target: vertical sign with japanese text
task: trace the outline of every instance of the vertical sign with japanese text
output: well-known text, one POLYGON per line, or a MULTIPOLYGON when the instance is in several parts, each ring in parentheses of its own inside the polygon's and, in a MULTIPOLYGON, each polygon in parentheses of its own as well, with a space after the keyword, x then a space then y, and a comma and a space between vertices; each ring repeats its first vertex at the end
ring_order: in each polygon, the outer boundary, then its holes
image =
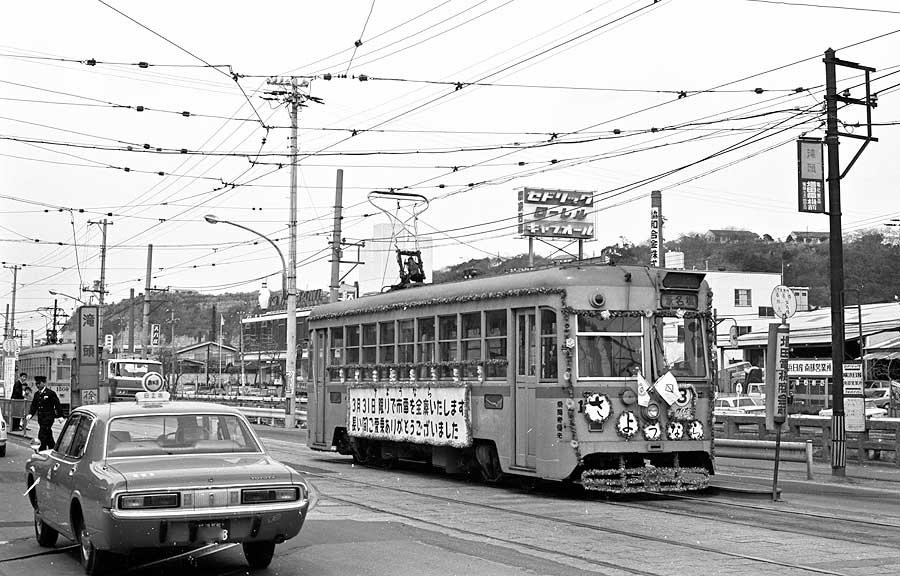
POLYGON ((768 429, 773 430, 786 421, 788 410, 788 399, 790 394, 788 374, 790 349, 789 344, 790 325, 771 323, 769 327, 769 334, 766 361, 766 425, 768 429))
POLYGON ((660 219, 660 208, 657 206, 651 206, 650 233, 650 240, 649 244, 650 248, 650 267, 658 267, 660 260, 660 253, 661 247, 659 243, 660 219))
POLYGON ((862 368, 860 363, 844 363, 843 368, 843 389, 845 420, 845 432, 865 432, 865 402, 863 384, 862 368))
POLYGON ((825 213, 824 174, 824 155, 823 142, 819 139, 800 138, 798 142, 798 208, 799 212, 825 213))
POLYGON ((97 365, 99 361, 98 338, 99 340, 98 323, 98 306, 80 306, 77 312, 76 350, 76 354, 80 366, 86 366, 97 365))

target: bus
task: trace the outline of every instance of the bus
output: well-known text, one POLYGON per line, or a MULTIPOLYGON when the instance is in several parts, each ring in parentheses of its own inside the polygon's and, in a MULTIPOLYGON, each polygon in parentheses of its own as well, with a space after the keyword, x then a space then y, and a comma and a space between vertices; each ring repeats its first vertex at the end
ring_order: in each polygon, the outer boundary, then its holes
POLYGON ((108 386, 108 398, 109 402, 122 401, 134 401, 135 393, 144 391, 143 382, 146 375, 156 373, 163 380, 163 367, 162 362, 150 359, 131 357, 125 357, 105 360, 105 369, 101 375, 100 387, 108 386))
POLYGON ((75 348, 75 343, 59 343, 25 348, 20 351, 17 365, 16 374, 23 372, 27 373, 32 392, 36 391, 34 380, 34 376, 47 376, 47 387, 52 389, 58 396, 64 411, 67 415, 71 406, 72 370, 75 348))
POLYGON ((510 475, 578 483, 587 489, 615 493, 683 491, 705 489, 713 472, 713 404, 716 384, 715 347, 711 294, 703 272, 578 263, 500 276, 413 287, 316 307, 308 317, 311 362, 308 403, 308 444, 313 450, 336 451, 361 463, 381 465, 402 459, 420 460, 450 472, 477 471, 489 483, 510 475))

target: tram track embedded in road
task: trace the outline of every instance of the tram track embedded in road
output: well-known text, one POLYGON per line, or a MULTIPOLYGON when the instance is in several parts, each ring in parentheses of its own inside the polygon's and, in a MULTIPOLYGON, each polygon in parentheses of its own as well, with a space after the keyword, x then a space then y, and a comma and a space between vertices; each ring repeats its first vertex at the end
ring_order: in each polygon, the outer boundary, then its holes
MULTIPOLYGON (((818 567, 776 560, 739 552, 725 550, 706 545, 650 535, 645 533, 603 526, 519 510, 481 502, 477 502, 343 477, 306 471, 304 475, 338 483, 347 483, 419 497, 424 497, 449 503, 480 508, 545 522, 553 523, 670 546, 674 546, 711 554, 725 556, 770 566, 778 566, 796 571, 837 576, 847 576, 845 573, 818 567)), ((355 507, 433 526, 532 550, 622 571, 633 574, 650 576, 657 574, 643 569, 569 553, 556 549, 549 549, 525 542, 507 539, 490 534, 457 527, 404 513, 389 507, 381 507, 354 499, 344 498, 327 493, 317 485, 316 489, 321 499, 329 499, 355 507)), ((711 520, 707 515, 694 515, 698 520, 711 520)), ((288 464, 302 470, 303 466, 288 464)), ((667 513, 666 509, 655 512, 667 513)))

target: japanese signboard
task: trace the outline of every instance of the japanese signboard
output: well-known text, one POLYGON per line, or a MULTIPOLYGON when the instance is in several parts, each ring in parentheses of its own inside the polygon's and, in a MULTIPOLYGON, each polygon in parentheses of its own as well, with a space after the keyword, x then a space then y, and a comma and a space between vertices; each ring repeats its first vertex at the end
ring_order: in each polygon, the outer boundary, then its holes
POLYGON ((99 338, 98 327, 98 306, 82 306, 78 308, 76 317, 77 321, 76 342, 76 354, 80 366, 84 366, 97 365, 99 361, 98 338, 99 338))
POLYGON ((579 191, 525 188, 518 191, 518 233, 524 236, 575 239, 593 239, 595 226, 594 193, 589 191, 579 191))
POLYGON ((661 226, 660 209, 658 206, 651 206, 650 233, 650 267, 658 267, 660 262, 660 252, 661 248, 659 240, 659 235, 661 226))
POLYGON ((151 329, 150 346, 159 346, 161 338, 161 328, 159 324, 151 324, 151 329))
POLYGON ((825 213, 824 174, 824 153, 822 140, 816 139, 800 138, 798 142, 798 208, 800 212, 825 213))
POLYGON ((470 428, 468 387, 462 386, 394 386, 353 387, 349 388, 348 426, 350 436, 395 441, 405 441, 424 444, 463 447, 470 446, 472 441, 470 428))
POLYGON ((862 368, 860 363, 844 363, 843 368, 843 396, 845 419, 845 431, 852 432, 865 432, 865 400, 864 396, 862 368))
POLYGON ((776 426, 784 423, 787 416, 788 398, 790 394, 788 377, 789 369, 789 336, 790 330, 788 324, 771 323, 769 327, 769 333, 766 363, 766 425, 768 429, 774 430, 776 426))

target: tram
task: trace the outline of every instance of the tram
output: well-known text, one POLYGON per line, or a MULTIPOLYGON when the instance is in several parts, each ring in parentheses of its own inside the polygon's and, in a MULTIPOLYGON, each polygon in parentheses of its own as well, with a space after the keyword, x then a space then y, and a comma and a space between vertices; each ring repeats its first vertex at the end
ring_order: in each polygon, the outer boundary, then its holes
POLYGON ((443 284, 422 285, 313 308, 309 316, 311 372, 308 412, 310 448, 351 455, 357 462, 383 464, 399 459, 422 460, 449 472, 478 471, 488 482, 512 475, 579 483, 587 489, 618 493, 698 490, 706 487, 714 471, 712 414, 716 377, 711 292, 701 272, 582 263, 443 284))
POLYGON ((75 349, 74 343, 63 343, 59 344, 50 344, 25 348, 20 351, 17 363, 16 373, 27 372, 33 392, 37 391, 32 383, 35 376, 47 376, 47 387, 52 389, 58 396, 64 412, 68 414, 71 404, 72 369, 75 349))

